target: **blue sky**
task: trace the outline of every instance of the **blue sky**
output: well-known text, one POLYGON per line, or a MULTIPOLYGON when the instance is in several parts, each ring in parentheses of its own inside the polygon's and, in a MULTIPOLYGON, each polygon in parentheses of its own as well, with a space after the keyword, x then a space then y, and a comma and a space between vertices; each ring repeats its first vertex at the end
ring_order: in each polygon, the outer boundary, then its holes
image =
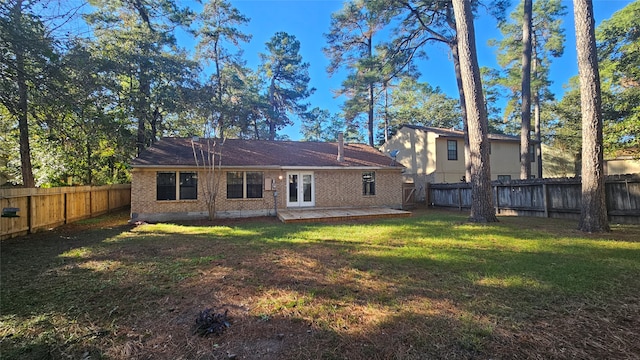
MULTIPOLYGON (((244 31, 253 35, 252 41, 244 46, 244 58, 248 61, 248 66, 255 69, 259 62, 259 52, 265 52, 265 44, 276 31, 284 31, 295 36, 301 42, 301 54, 304 61, 310 64, 311 87, 317 88, 315 92, 309 99, 311 106, 327 109, 334 113, 339 112, 342 99, 334 99, 332 91, 339 88, 342 80, 340 74, 330 78, 326 71, 328 60, 321 51, 326 42, 323 35, 329 31, 331 13, 341 9, 343 2, 339 0, 232 0, 232 4, 241 12, 252 20, 244 31)), ((441 45, 433 45, 426 49, 429 59, 420 61, 419 68, 422 74, 421 81, 427 81, 430 85, 439 87, 448 95, 457 99, 457 92, 452 64, 446 47, 441 45)), ((572 0, 567 0, 562 2, 567 8, 567 14, 564 19, 564 25, 567 37, 564 55, 554 60, 551 70, 552 90, 559 99, 564 91, 563 86, 569 78, 577 74, 572 0)), ((475 21, 479 65, 497 68, 495 60, 495 49, 487 46, 487 39, 500 38, 495 22, 489 15, 481 11, 479 19, 475 21)), ((611 17, 614 12, 623 8, 633 1, 623 0, 593 0, 596 24, 611 17)), ((300 139, 299 123, 281 131, 293 140, 300 139)))

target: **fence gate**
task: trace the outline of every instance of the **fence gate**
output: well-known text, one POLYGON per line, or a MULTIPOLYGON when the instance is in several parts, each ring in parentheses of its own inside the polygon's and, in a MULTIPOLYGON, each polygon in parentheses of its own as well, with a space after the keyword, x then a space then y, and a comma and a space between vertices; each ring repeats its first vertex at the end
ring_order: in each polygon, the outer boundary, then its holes
POLYGON ((415 208, 416 204, 416 193, 415 184, 413 183, 403 183, 402 191, 403 195, 403 199, 402 208, 405 209, 410 209, 415 208))

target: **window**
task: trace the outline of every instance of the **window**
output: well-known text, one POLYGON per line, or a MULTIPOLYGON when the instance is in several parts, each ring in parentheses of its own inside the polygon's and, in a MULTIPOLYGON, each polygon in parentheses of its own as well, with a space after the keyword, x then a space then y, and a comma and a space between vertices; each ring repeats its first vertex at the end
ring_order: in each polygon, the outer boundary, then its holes
POLYGON ((180 200, 193 200, 197 199, 197 174, 192 172, 180 172, 180 200))
POLYGON ((227 172, 227 199, 259 198, 263 198, 263 193, 264 181, 263 172, 243 172, 240 171, 236 172, 227 172))
POLYGON ((243 198, 243 172, 227 172, 227 199, 234 199, 243 198))
POLYGON ((498 181, 505 183, 511 181, 511 175, 498 175, 497 177, 498 181))
POLYGON ((529 152, 530 156, 530 160, 531 162, 535 162, 536 160, 536 154, 535 145, 530 145, 529 152))
POLYGON ((156 181, 157 189, 157 200, 161 201, 170 200, 193 200, 197 199, 197 174, 194 172, 158 172, 156 181), (176 179, 179 179, 179 183, 177 183, 176 179))
MULTIPOLYGON (((529 157, 530 162, 535 162, 536 160, 536 150, 535 145, 530 145, 529 150, 529 157)), ((518 159, 520 159, 520 155, 521 147, 519 144, 518 150, 519 148, 518 155, 518 159)))
POLYGON ((363 195, 375 195, 375 172, 363 172, 362 174, 363 190, 363 195))
POLYGON ((157 172, 157 200, 176 200, 176 172, 157 172))
POLYGON ((447 140, 447 144, 448 160, 458 160, 457 141, 455 140, 447 140))
POLYGON ((262 198, 263 194, 263 172, 246 172, 246 179, 247 186, 246 197, 248 198, 262 198))

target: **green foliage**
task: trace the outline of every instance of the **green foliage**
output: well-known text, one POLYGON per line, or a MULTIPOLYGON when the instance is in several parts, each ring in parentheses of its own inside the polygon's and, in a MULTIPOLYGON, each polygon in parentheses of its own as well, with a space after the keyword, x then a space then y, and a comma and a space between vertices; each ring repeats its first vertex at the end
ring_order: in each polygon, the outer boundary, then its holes
POLYGON ((330 61, 327 71, 331 76, 341 69, 345 69, 348 74, 341 87, 336 93, 347 97, 342 110, 349 126, 354 126, 360 123, 359 117, 366 114, 366 128, 369 144, 373 146, 375 134, 375 108, 378 97, 390 83, 402 73, 406 74, 414 69, 408 68, 410 58, 403 53, 395 50, 392 45, 381 41, 382 37, 378 37, 378 33, 386 26, 393 14, 386 5, 382 6, 376 2, 354 1, 345 3, 342 9, 332 15, 330 30, 325 36, 327 43, 323 50, 330 61))
POLYGON ((263 114, 269 127, 269 140, 274 140, 276 136, 276 131, 287 125, 292 124, 291 115, 300 115, 306 111, 308 104, 302 102, 316 90, 307 86, 310 80, 308 69, 310 64, 303 62, 300 53, 300 43, 295 36, 282 32, 277 32, 266 44, 267 53, 260 53, 262 75, 265 82, 268 86, 267 94, 269 107, 267 112, 263 114))
MULTIPOLYGON (((600 73, 603 119, 603 131, 605 155, 611 157, 622 155, 640 157, 640 95, 640 56, 638 52, 640 47, 640 3, 634 2, 616 13, 609 19, 601 23, 596 32, 600 73)), ((569 89, 556 107, 557 122, 552 123, 553 145, 569 151, 579 160, 582 139, 581 129, 580 93, 577 76, 570 80, 569 89)))
POLYGON ((396 129, 403 124, 409 124, 448 128, 455 127, 461 130, 462 126, 462 116, 459 108, 459 104, 458 100, 450 98, 445 94, 438 87, 434 88, 427 84, 418 82, 412 78, 403 78, 400 82, 397 87, 394 87, 391 97, 391 112, 393 121, 390 126, 396 129))
POLYGON ((640 102, 640 2, 635 1, 617 12, 608 20, 602 22, 596 32, 603 101, 603 113, 605 121, 604 140, 605 146, 610 154, 620 153, 640 157, 640 102))
POLYGON ((331 114, 328 110, 315 107, 301 116, 302 121, 301 130, 304 141, 320 141, 333 142, 337 141, 337 136, 339 132, 344 132, 346 130, 344 121, 336 114, 331 114))
MULTIPOLYGON (((533 1, 532 34, 532 63, 531 90, 532 94, 538 94, 539 100, 542 105, 549 106, 554 96, 548 89, 551 83, 549 79, 549 71, 552 59, 563 55, 565 35, 562 26, 562 18, 566 13, 566 8, 560 0, 533 1)), ((508 124, 506 132, 511 133, 519 133, 520 121, 521 100, 522 40, 523 3, 522 0, 510 15, 510 20, 500 24, 499 28, 503 36, 501 40, 490 40, 488 45, 497 47, 497 60, 502 69, 497 73, 487 74, 486 78, 490 86, 498 86, 507 91, 507 103, 504 108, 503 123, 508 124)))
POLYGON ((202 24, 195 32, 200 39, 196 47, 197 57, 213 63, 214 71, 210 78, 206 87, 206 93, 210 95, 209 99, 201 104, 210 111, 218 137, 224 137, 225 130, 244 125, 233 115, 237 113, 238 97, 233 96, 242 89, 243 83, 239 76, 243 71, 242 67, 244 63, 241 56, 240 44, 250 41, 251 36, 241 32, 238 27, 246 24, 250 21, 228 2, 224 0, 212 0, 204 5, 203 11, 198 17, 202 24), (233 53, 227 48, 231 46, 238 48, 233 53))

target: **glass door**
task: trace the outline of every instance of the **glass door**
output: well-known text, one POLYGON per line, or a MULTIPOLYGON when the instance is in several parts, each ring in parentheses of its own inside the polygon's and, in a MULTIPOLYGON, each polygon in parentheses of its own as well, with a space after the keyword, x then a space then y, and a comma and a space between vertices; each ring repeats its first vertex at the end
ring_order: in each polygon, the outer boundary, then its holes
POLYGON ((313 173, 309 172, 287 172, 287 207, 298 207, 313 206, 315 205, 314 184, 313 173))

